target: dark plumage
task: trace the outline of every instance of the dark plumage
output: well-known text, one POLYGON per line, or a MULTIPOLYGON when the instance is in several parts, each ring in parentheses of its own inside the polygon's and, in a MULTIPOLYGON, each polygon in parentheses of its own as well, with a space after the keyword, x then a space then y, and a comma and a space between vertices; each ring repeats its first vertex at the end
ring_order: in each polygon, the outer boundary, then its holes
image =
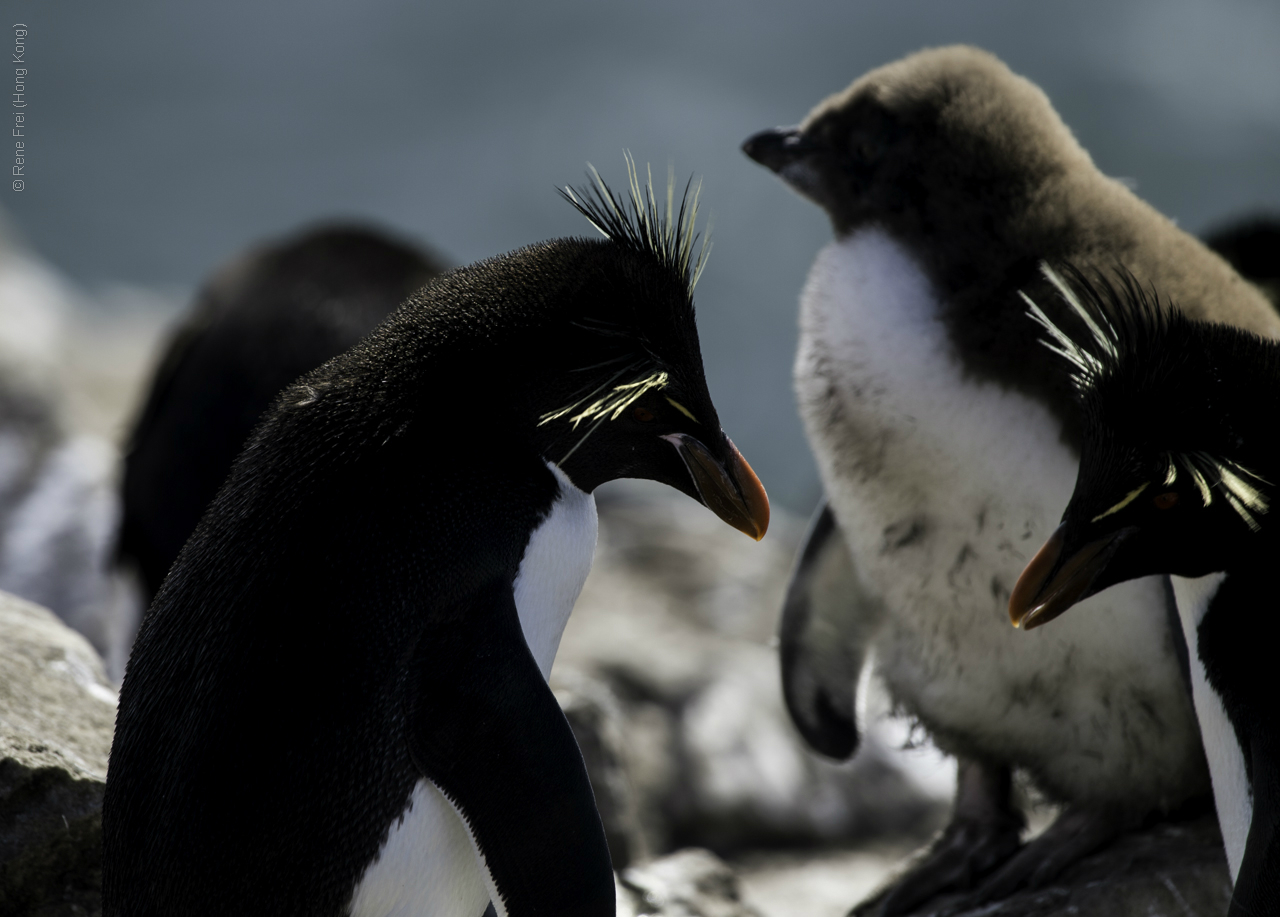
POLYGON ((491 897, 499 915, 610 915, 615 903, 609 856, 580 755, 545 680, 569 610, 589 567, 595 536, 594 487, 624 475, 665 481, 757 537, 764 535, 768 511, 763 489, 721 429, 703 377, 687 262, 639 237, 544 242, 449 272, 415 294, 367 339, 284 390, 259 425, 162 587, 143 623, 124 679, 104 805, 106 915, 430 913, 439 917, 479 917, 491 897))
POLYGON ((1280 308, 1280 217, 1269 215, 1258 215, 1226 223, 1215 228, 1204 236, 1205 243, 1224 258, 1244 277, 1254 283, 1280 308))
POLYGON ((129 437, 123 476, 123 514, 117 554, 122 562, 138 570, 148 603, 216 492, 257 421, 282 388, 358 342, 404 300, 443 269, 434 258, 412 246, 367 228, 332 226, 251 251, 218 272, 203 288, 192 312, 173 335, 155 373, 143 409, 129 437))
POLYGON ((1020 579, 1010 601, 1010 618, 1027 629, 1049 622, 1077 602, 1118 582, 1155 573, 1171 573, 1190 654, 1195 703, 1208 756, 1235 889, 1230 915, 1280 913, 1280 714, 1274 701, 1275 641, 1260 637, 1255 622, 1274 605, 1274 577, 1280 542, 1272 517, 1280 471, 1280 344, 1235 328, 1188 319, 1181 311, 1161 308, 1156 295, 1125 275, 1115 281, 1073 273, 1063 295, 1077 298, 1077 311, 1094 318, 1095 335, 1077 340, 1049 325, 1056 347, 1073 362, 1086 425, 1077 485, 1059 527, 1020 579))

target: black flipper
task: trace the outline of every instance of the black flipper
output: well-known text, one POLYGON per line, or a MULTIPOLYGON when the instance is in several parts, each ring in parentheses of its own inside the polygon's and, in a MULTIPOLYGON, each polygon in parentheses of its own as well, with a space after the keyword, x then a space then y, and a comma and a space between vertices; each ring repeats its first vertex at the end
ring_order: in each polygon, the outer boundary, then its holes
POLYGON ((560 917, 614 917, 615 891, 609 852, 583 760, 569 726, 526 645, 509 583, 497 583, 453 614, 437 614, 413 653, 406 695, 410 750, 415 763, 461 812, 481 852, 498 895, 496 913, 514 917, 553 915, 560 917))
POLYGON ((1274 717, 1269 717, 1271 722, 1254 720, 1255 733, 1249 737, 1249 753, 1251 760, 1252 817, 1244 853, 1227 917, 1255 917, 1259 915, 1280 913, 1280 756, 1277 752, 1280 738, 1276 733, 1274 717))
POLYGON ((856 688, 872 637, 883 619, 883 606, 861 584, 846 544, 825 500, 814 516, 787 589, 780 624, 780 658, 784 696, 791 718, 809 745, 826 756, 843 760, 855 753, 859 739, 855 714, 856 688))

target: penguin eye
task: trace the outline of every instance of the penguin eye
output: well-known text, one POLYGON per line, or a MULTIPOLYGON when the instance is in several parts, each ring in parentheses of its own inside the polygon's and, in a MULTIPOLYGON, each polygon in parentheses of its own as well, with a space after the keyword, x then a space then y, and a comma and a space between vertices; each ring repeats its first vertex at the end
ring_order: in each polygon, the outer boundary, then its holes
POLYGON ((641 406, 637 406, 633 412, 634 419, 645 424, 651 422, 655 419, 655 415, 649 410, 641 406))
POLYGON ((1170 509, 1176 505, 1179 499, 1179 494, 1174 491, 1157 494, 1152 500, 1153 504, 1157 509, 1162 510, 1170 509))

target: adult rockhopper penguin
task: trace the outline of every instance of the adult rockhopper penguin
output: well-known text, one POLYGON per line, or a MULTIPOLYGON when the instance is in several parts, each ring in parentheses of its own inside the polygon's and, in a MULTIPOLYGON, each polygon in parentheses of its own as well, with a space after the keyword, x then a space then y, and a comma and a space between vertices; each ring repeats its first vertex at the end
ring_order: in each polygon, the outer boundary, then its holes
POLYGON ((816 107, 798 128, 765 131, 747 140, 744 151, 827 211, 837 238, 817 256, 802 295, 795 378, 800 409, 826 491, 827 504, 799 563, 781 627, 783 681, 793 719, 816 749, 843 758, 857 747, 853 689, 869 652, 896 703, 960 761, 954 819, 926 858, 865 910, 908 913, 938 892, 975 887, 977 898, 996 898, 1023 884, 1040 885, 1129 825, 1209 791, 1193 713, 1179 670, 1166 582, 1142 579, 1091 601, 1111 608, 1111 629, 1105 633, 1078 619, 1019 641, 1005 619, 1009 589, 1066 504, 1076 472, 1081 421, 1066 370, 1039 345, 1018 290, 1039 295, 1055 320, 1061 307, 1037 271, 1042 258, 1063 259, 1085 266, 1119 263, 1207 317, 1276 337, 1280 320, 1265 298, 1205 247, 1096 168, 1040 90, 979 49, 954 47, 925 51, 872 71, 816 107), (1018 767, 1065 810, 1052 826, 1025 847, 1019 842, 1024 819, 1012 802, 1010 772, 1018 767))
POLYGON ((104 898, 106 915, 418 915, 480 917, 490 903, 498 915, 613 915, 614 887, 606 843, 580 754, 546 681, 566 619, 590 566, 596 536, 595 487, 617 477, 642 477, 669 483, 758 540, 768 525, 768 502, 760 483, 722 430, 704 378, 691 295, 702 258, 694 258, 693 201, 663 215, 633 176, 630 203, 618 201, 603 185, 569 197, 607 238, 545 242, 447 273, 414 295, 365 340, 285 390, 251 438, 145 616, 124 680, 104 804, 104 898))
MULTIPOLYGON (((1180 311, 1161 308, 1155 293, 1129 278, 1086 277, 1076 273, 1059 287, 1093 333, 1068 335, 1037 310, 1036 317, 1050 331, 1049 345, 1071 360, 1086 422, 1078 479, 1060 525, 1026 569, 1012 592, 1008 613, 1026 630, 1049 622, 1081 600, 1120 582, 1157 573, 1170 573, 1188 647, 1194 703, 1212 775, 1215 799, 1234 887, 1230 916, 1280 914, 1280 706, 1277 702, 1274 636, 1275 578, 1280 542, 1273 516, 1280 470, 1280 344, 1237 329, 1189 319, 1180 311)), ((1111 619, 1096 612, 1073 615, 1103 633, 1111 632, 1111 619)))

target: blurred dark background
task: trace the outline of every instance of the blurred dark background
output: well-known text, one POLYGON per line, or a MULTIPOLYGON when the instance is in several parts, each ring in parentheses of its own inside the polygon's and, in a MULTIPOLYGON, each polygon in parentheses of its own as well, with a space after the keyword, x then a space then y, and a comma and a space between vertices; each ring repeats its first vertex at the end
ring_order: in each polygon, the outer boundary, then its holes
POLYGON ((670 162, 679 178, 699 175, 715 248, 697 295, 709 380, 726 428, 751 460, 777 503, 807 513, 819 491, 789 390, 797 294, 814 253, 830 236, 823 216, 738 152, 740 141, 760 128, 798 121, 812 105, 868 69, 925 46, 965 41, 987 48, 1044 88, 1104 172, 1135 181, 1138 193, 1195 233, 1247 212, 1280 207, 1280 5, 1272 0, 1093 0, 1063 4, 905 0, 877 3, 819 0, 607 4, 573 0, 527 3, 467 0, 178 5, 154 1, 39 3, 5 2, 9 22, 27 23, 26 190, 5 190, 0 206, 26 246, 81 289, 106 324, 121 298, 99 293, 120 284, 165 291, 174 309, 211 269, 253 242, 319 219, 355 216, 426 243, 451 263, 468 262, 544 238, 590 232, 553 189, 581 181, 588 160, 614 185, 624 183, 623 149, 664 179, 670 162))

